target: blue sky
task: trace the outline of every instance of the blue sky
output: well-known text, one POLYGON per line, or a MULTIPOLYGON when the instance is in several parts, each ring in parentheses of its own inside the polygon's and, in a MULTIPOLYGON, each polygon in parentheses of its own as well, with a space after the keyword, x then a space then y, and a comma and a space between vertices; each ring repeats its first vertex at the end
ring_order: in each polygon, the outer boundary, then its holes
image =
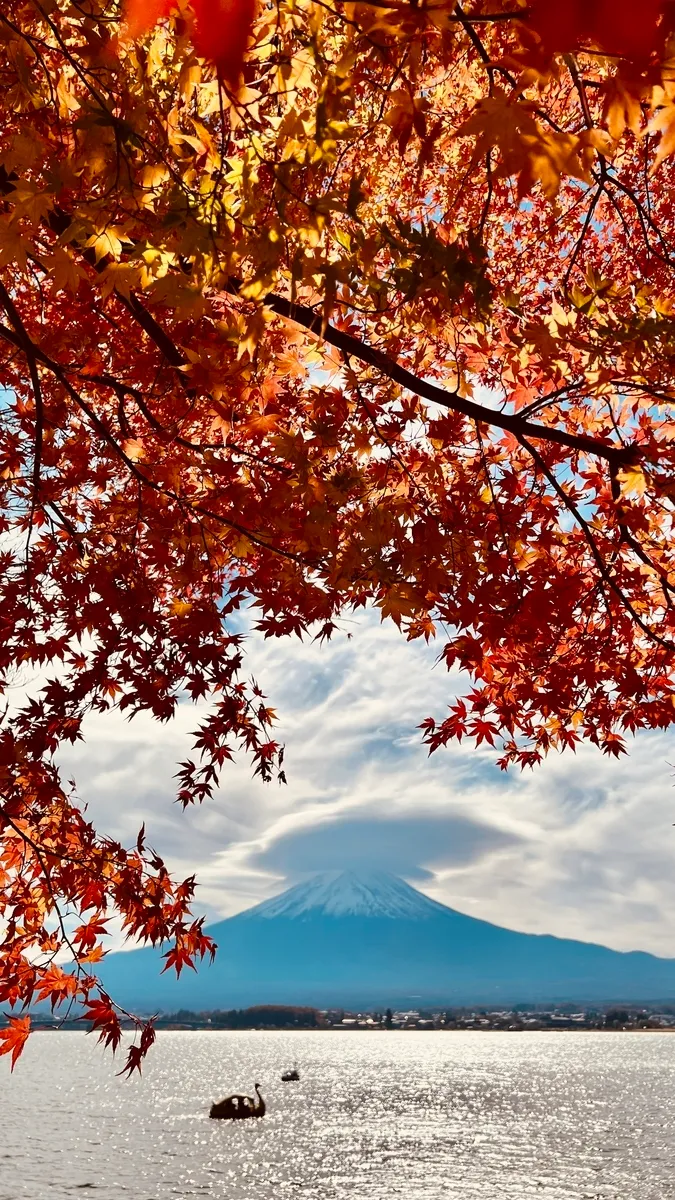
POLYGON ((286 744, 287 787, 261 784, 244 761, 225 771, 220 794, 200 809, 184 812, 173 803, 175 763, 185 755, 200 712, 186 705, 171 726, 157 726, 140 716, 130 723, 113 714, 89 718, 85 742, 62 757, 100 829, 131 843, 143 821, 153 843, 178 873, 198 872, 198 909, 212 921, 262 900, 314 871, 356 866, 392 870, 440 901, 465 912, 517 929, 599 941, 621 949, 640 948, 675 957, 675 793, 670 762, 675 762, 675 735, 643 735, 630 745, 630 757, 611 762, 590 746, 573 755, 552 756, 536 772, 502 774, 494 765, 495 752, 461 745, 428 757, 416 727, 425 715, 442 715, 445 705, 466 684, 434 662, 437 648, 407 642, 393 627, 370 613, 348 623, 329 645, 250 639, 248 663, 280 715, 279 736, 286 744))

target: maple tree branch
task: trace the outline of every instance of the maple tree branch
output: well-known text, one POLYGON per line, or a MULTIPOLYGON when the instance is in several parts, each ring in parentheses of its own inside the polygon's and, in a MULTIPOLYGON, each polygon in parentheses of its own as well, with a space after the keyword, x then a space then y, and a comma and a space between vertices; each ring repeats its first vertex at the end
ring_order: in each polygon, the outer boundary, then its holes
MULTIPOLYGON (((114 293, 116 297, 161 351, 169 364, 177 368, 186 365, 188 360, 165 331, 148 310, 133 293, 125 295, 115 288, 114 293)), ((60 208, 54 208, 47 214, 46 222, 51 230, 60 238, 71 225, 71 216, 60 208)), ((73 238, 71 244, 78 249, 84 259, 100 274, 105 270, 108 262, 105 258, 97 260, 94 249, 82 246, 73 238)), ((8 195, 15 191, 18 178, 15 172, 7 172, 4 164, 0 163, 0 195, 8 195)))
POLYGON ((566 64, 574 83, 579 99, 586 126, 589 130, 593 128, 593 122, 588 103, 588 99, 584 89, 584 83, 580 76, 576 60, 574 54, 569 54, 565 56, 566 64))
POLYGON ((97 383, 114 391, 123 405, 124 397, 129 396, 136 404, 141 414, 156 433, 168 441, 199 454, 205 454, 210 451, 217 450, 223 451, 228 449, 254 462, 263 467, 288 477, 291 471, 281 464, 269 461, 242 447, 229 437, 226 443, 219 441, 200 443, 194 442, 165 426, 156 417, 144 399, 142 393, 139 389, 108 374, 91 373, 87 372, 85 379, 91 383, 97 383))
POLYGON ((41 387, 37 365, 37 359, 34 345, 24 325, 19 313, 2 281, 0 279, 0 298, 15 330, 19 344, 27 360, 36 410, 34 447, 33 452, 32 491, 28 524, 26 551, 26 558, 28 563, 30 540, 39 495, 44 429, 44 411, 41 387))
MULTIPOLYGON (((460 23, 485 67, 492 77, 496 71, 515 89, 518 85, 518 79, 499 62, 493 62, 491 57, 473 26, 477 22, 465 13, 458 1, 455 6, 457 15, 454 19, 460 23)), ((561 132, 561 128, 544 109, 539 107, 534 110, 542 120, 557 132, 561 132)), ((528 16, 528 10, 523 10, 522 17, 528 16)), ((520 99, 523 94, 522 88, 517 94, 520 99)), ((514 18, 516 14, 510 13, 509 17, 514 18)), ((522 19, 519 15, 518 19, 522 19)))
MULTIPOLYGON (((462 14, 463 15, 448 14, 447 19, 455 23, 463 23, 467 21, 474 23, 497 23, 512 20, 524 20, 530 15, 530 11, 527 7, 519 10, 490 13, 462 14)), ((413 8, 418 8, 417 4, 410 0, 362 0, 364 6, 382 9, 386 11, 401 11, 406 12, 413 8)), ((336 12, 331 9, 329 11, 336 12)))
POLYGON ((68 532, 73 539, 77 546, 80 558, 85 558, 85 547, 83 539, 75 526, 57 504, 54 500, 47 500, 45 503, 45 508, 49 508, 56 514, 60 526, 68 532))
POLYGON ((563 282, 563 287, 566 294, 571 275, 573 271, 578 257, 580 253, 594 214, 596 208, 602 196, 605 189, 605 184, 604 179, 602 179, 595 192, 586 214, 582 229, 577 240, 566 271, 563 282))
POLYGON ((617 583, 603 558, 589 524, 545 462, 535 447, 528 442, 525 437, 520 436, 518 440, 529 453, 538 467, 546 477, 563 504, 572 515, 581 529, 588 544, 600 575, 603 580, 612 591, 633 620, 649 640, 670 651, 675 651, 675 643, 667 638, 663 638, 647 626, 627 596, 617 583))
POLYGON ((509 537, 503 519, 500 505, 494 487, 480 431, 480 425, 476 423, 475 428, 483 471, 491 497, 493 510, 496 516, 500 529, 501 536, 512 573, 512 580, 518 583, 521 602, 523 595, 523 587, 521 575, 518 571, 514 560, 509 537))
POLYGON ((39 865, 57 917, 63 940, 73 955, 78 973, 82 970, 77 960, 77 956, 66 929, 64 919, 53 887, 49 868, 43 856, 42 848, 25 830, 21 829, 3 808, 0 813, 5 821, 32 850, 36 857, 39 865))
MULTIPOLYGON (((48 866, 43 855, 42 847, 23 829, 14 821, 4 809, 0 807, 0 814, 4 820, 16 833, 21 839, 25 847, 30 847, 38 862, 61 932, 62 944, 67 946, 72 956, 76 977, 97 984, 100 995, 105 995, 115 1009, 124 1017, 134 1024, 136 1031, 145 1028, 153 1022, 154 1016, 145 1021, 130 1012, 107 995, 93 975, 83 965, 81 958, 81 951, 76 950, 67 929, 48 866)), ((59 860, 76 863, 95 879, 99 879, 99 874, 79 861, 59 852, 52 852, 59 860)), ((66 1011, 61 1020, 60 1025, 66 1021, 75 1001, 73 994, 66 1011)), ((90 1018, 86 1015, 79 1019, 86 1020, 90 1018)))
MULTIPOLYGON (((143 473, 109 432, 104 424, 84 398, 68 381, 63 371, 54 369, 57 364, 53 364, 52 369, 71 396, 117 455, 141 484, 175 502, 180 508, 184 508, 183 501, 175 492, 159 484, 143 473)), ((301 556, 267 542, 252 531, 235 521, 198 504, 189 504, 190 511, 206 517, 241 534, 260 548, 303 565, 307 565, 301 556)))
MULTIPOLYGON (((635 209, 642 232, 644 244, 648 252, 669 267, 673 267, 673 252, 666 240, 662 231, 656 224, 649 211, 645 211, 645 208, 635 191, 616 175, 611 175, 605 171, 605 178, 607 185, 611 185, 627 197, 635 209), (663 252, 659 252, 650 241, 648 230, 650 228, 663 248, 663 252)), ((625 219, 615 200, 611 197, 613 205, 618 213, 625 227, 625 219)), ((630 230, 626 231, 630 238, 630 230)))
MULTIPOLYGON (((39 361, 50 370, 85 414, 105 441, 122 461, 139 483, 175 502, 182 508, 183 504, 180 497, 173 491, 162 486, 143 473, 111 434, 104 423, 80 393, 70 382, 64 369, 35 345, 26 334, 36 361, 39 361)), ((309 565, 301 555, 274 545, 266 541, 254 532, 232 519, 215 512, 199 504, 190 504, 190 511, 200 514, 241 534, 260 548, 305 566, 309 565)), ((15 346, 17 340, 8 329, 0 325, 0 336, 15 346)))
MULTIPOLYGON (((274 312, 298 324, 344 353, 372 366, 410 392, 450 410, 458 412, 473 420, 511 432, 516 436, 523 435, 539 440, 551 442, 619 464, 634 461, 638 452, 635 447, 619 447, 582 434, 572 434, 565 430, 523 420, 518 414, 509 414, 494 410, 417 376, 372 346, 330 324, 324 325, 321 315, 311 308, 296 304, 274 293, 270 293, 264 299, 264 304, 274 312)), ((239 293, 239 281, 230 280, 230 290, 235 294, 239 293)))
POLYGON ((188 359, 181 351, 149 311, 138 299, 134 293, 130 293, 127 297, 115 289, 115 296, 128 311, 148 336, 161 351, 169 364, 176 368, 187 365, 188 359))
POLYGON ((569 393, 581 389, 587 385, 585 380, 575 382, 567 383, 539 398, 519 410, 519 416, 526 418, 541 409, 549 406, 564 398, 569 398, 569 393))
MULTIPOLYGON (((314 309, 298 304, 275 293, 270 293, 262 300, 265 307, 301 326, 343 352, 375 367, 388 377, 416 395, 483 423, 540 440, 549 441, 617 463, 634 462, 638 452, 635 447, 618 447, 591 437, 526 421, 519 415, 498 412, 417 376, 365 342, 324 321, 314 309)), ((187 365, 187 358, 162 326, 132 291, 127 297, 114 288, 115 296, 161 352, 168 363, 176 369, 187 365)), ((70 225, 70 217, 60 210, 49 213, 48 224, 60 237, 70 225)), ((97 261, 93 250, 79 245, 75 241, 71 242, 99 274, 105 269, 105 258, 97 261)), ((15 183, 0 163, 0 194, 8 194, 15 189, 15 183)), ((240 280, 232 277, 223 289, 238 297, 242 285, 240 280)), ((186 382, 181 373, 181 382, 186 388, 186 382)))
POLYGON ((675 594, 675 589, 666 572, 656 563, 650 557, 637 540, 621 517, 619 505, 621 492, 616 470, 610 466, 612 493, 619 513, 618 520, 618 526, 623 539, 630 547, 642 562, 658 575, 665 602, 668 608, 673 609, 673 598, 675 594))
MULTIPOLYGON (((412 490, 419 496, 427 514, 432 515, 446 531, 452 537, 452 531, 448 530, 440 514, 432 501, 426 494, 414 477, 405 462, 378 425, 369 403, 364 396, 358 380, 354 374, 354 382, 356 394, 361 405, 377 438, 387 449, 391 459, 397 462, 402 472, 408 480, 412 490)), ((345 354, 344 359, 346 366, 351 370, 349 356, 345 354)))

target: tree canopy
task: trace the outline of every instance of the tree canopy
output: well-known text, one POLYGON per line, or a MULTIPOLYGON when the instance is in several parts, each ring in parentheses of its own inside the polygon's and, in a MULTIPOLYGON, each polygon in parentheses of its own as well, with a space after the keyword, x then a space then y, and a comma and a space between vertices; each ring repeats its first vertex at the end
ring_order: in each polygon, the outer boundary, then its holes
MULTIPOLYGON (((495 746, 501 766, 529 766, 586 738, 611 756, 622 753, 627 732, 669 726, 675 718, 675 420, 675 220, 672 201, 675 142, 675 71, 672 6, 662 0, 463 0, 259 0, 7 0, 0 21, 0 676, 8 700, 0 729, 0 997, 16 1014, 0 1035, 0 1051, 18 1055, 30 1027, 24 1009, 35 999, 79 1004, 113 1047, 120 1039, 120 1012, 94 979, 108 919, 116 914, 130 937, 169 945, 167 967, 189 967, 213 946, 189 910, 195 880, 175 881, 144 839, 127 849, 95 830, 58 769, 59 747, 80 737, 87 713, 116 709, 168 721, 182 698, 211 700, 190 760, 179 766, 178 799, 184 806, 209 798, 234 751, 244 751, 263 780, 284 774, 272 709, 247 673, 236 611, 252 605, 260 634, 330 637, 344 613, 372 604, 410 639, 440 635, 440 656, 468 674, 468 693, 424 720, 422 736, 432 750, 462 736, 495 746), (18 702, 7 689, 28 672, 39 678, 18 702)), ((143 1024, 126 1066, 138 1066, 154 1034, 143 1024)))

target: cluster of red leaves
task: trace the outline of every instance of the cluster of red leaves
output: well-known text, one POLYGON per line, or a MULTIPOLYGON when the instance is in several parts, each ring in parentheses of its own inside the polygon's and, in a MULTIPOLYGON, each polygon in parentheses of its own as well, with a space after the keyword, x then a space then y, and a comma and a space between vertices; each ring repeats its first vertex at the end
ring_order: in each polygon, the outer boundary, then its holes
MULTIPOLYGON (((99 1042, 116 1052, 122 1040, 122 1027, 116 1007, 110 997, 99 987, 96 997, 83 999, 83 1018, 88 1024, 91 1031, 97 1033, 99 1042)), ((143 1022, 135 1018, 131 1018, 136 1026, 137 1039, 128 1048, 125 1064, 120 1073, 130 1075, 135 1071, 141 1072, 143 1060, 150 1048, 154 1044, 156 1035, 152 1021, 143 1022)), ((123 1014, 128 1018, 130 1014, 123 1014)))
POLYGON ((665 19, 672 7, 668 0, 605 0, 532 0, 528 20, 549 52, 573 52, 586 45, 594 45, 609 54, 621 56, 634 61, 644 61, 663 47, 668 31, 668 23, 665 19))
MULTIPOLYGON (((198 54, 214 62, 222 79, 232 85, 236 85, 241 75, 246 48, 250 38, 256 7, 256 0, 190 0, 194 18, 193 41, 198 54)), ((126 11, 126 32, 128 37, 135 38, 151 29, 160 19, 168 16, 176 7, 176 0, 127 0, 126 11)))
MULTIPOLYGON (((36 761, 26 745, 19 747, 8 729, 0 735, 0 777, 3 801, 0 811, 0 907, 4 931, 0 947, 0 1002, 14 1006, 48 1001, 53 1009, 76 1002, 106 1045, 116 1049, 121 1037, 120 1015, 129 1019, 100 987, 93 971, 103 955, 102 942, 110 911, 120 914, 129 937, 156 945, 173 940, 166 963, 178 965, 215 954, 214 942, 202 930, 202 920, 191 921, 188 910, 194 894, 195 878, 174 883, 160 858, 146 847, 143 830, 132 852, 109 839, 100 839, 76 803, 63 792, 55 769, 36 761), (65 970, 54 958, 67 949, 71 960, 65 970)), ((19 1054, 30 1024, 22 1018, 0 1033, 0 1053, 19 1054)), ((129 1047, 126 1069, 137 1066, 139 1048, 147 1048, 152 1039, 146 1022, 136 1021, 141 1040, 129 1047)))
MULTIPOLYGON (((190 969, 214 947, 190 912, 195 880, 176 881, 142 836, 130 849, 97 833, 57 768, 60 748, 82 736, 88 714, 112 711, 169 721, 182 699, 209 704, 177 780, 183 806, 210 798, 233 754, 242 750, 261 779, 284 778, 273 714, 255 681, 245 681, 238 611, 250 604, 262 635, 331 637, 343 613, 371 604, 413 639, 444 632, 443 661, 469 675, 470 690, 423 729, 429 749, 466 737, 499 750, 501 766, 526 765, 585 740, 616 756, 633 730, 667 728, 675 719, 675 219, 675 92, 666 59, 674 51, 665 8, 612 4, 520 4, 507 0, 393 5, 277 0, 274 4, 132 3, 4 0, 0 20, 0 684, 12 701, 0 723, 0 999, 13 1013, 0 1047, 16 1059, 28 1028, 25 1010, 37 999, 83 1012, 106 1045, 119 1046, 123 1015, 94 978, 113 917, 134 940, 165 946, 166 969, 190 969)), ((139 1025, 127 1069, 136 1069, 152 1040, 152 1027, 139 1025)))

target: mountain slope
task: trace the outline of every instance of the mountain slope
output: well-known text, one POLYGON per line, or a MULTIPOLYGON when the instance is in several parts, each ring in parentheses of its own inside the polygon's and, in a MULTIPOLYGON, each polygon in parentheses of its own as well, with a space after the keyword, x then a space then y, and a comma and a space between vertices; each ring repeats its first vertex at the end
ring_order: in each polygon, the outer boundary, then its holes
POLYGON ((160 976, 161 959, 158 951, 146 949, 110 955, 101 966, 104 983, 118 1001, 139 1011, 228 1008, 268 1002, 313 1004, 319 1007, 454 1004, 498 1004, 570 1000, 582 1002, 667 1000, 675 998, 675 962, 639 952, 621 953, 597 945, 552 937, 519 933, 465 915, 432 900, 392 875, 345 872, 320 875, 209 929, 220 948, 214 965, 183 973, 179 980, 168 973, 160 976))

